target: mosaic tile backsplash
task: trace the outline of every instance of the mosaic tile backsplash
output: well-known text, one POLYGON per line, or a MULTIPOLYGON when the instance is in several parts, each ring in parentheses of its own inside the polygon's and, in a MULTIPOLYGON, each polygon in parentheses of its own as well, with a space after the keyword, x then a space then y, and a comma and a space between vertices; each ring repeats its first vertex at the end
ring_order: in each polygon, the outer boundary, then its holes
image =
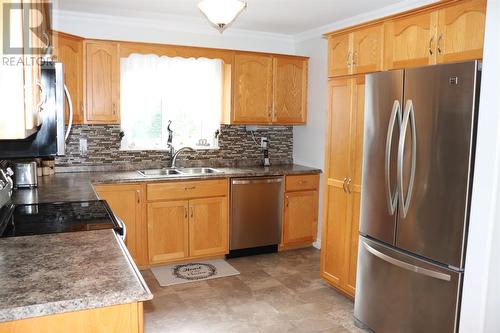
MULTIPOLYGON (((56 172, 128 170, 134 170, 142 168, 156 168, 170 166, 170 159, 166 151, 120 151, 120 125, 75 125, 72 130, 66 146, 66 156, 56 158, 56 172), (79 149, 79 141, 82 137, 87 138, 87 151, 85 155, 81 155, 79 149)), ((251 132, 246 131, 245 126, 237 126, 221 125, 221 132, 219 138, 219 149, 201 150, 194 152, 185 152, 178 156, 177 166, 196 166, 235 167, 256 166, 261 165, 263 156, 260 146, 260 137, 267 137, 269 141, 269 153, 271 164, 293 164, 293 127, 286 126, 267 127, 254 132, 258 145, 253 141, 251 132)))

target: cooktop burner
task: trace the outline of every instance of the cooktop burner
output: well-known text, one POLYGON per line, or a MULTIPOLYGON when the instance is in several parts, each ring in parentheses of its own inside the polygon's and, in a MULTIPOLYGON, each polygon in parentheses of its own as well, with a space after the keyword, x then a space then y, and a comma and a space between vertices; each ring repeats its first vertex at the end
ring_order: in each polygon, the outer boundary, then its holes
POLYGON ((103 229, 114 229, 122 234, 122 228, 106 202, 101 200, 95 201, 71 202, 47 203, 20 205, 10 205, 3 207, 0 213, 0 237, 11 237, 33 235, 56 233, 70 232, 103 229))

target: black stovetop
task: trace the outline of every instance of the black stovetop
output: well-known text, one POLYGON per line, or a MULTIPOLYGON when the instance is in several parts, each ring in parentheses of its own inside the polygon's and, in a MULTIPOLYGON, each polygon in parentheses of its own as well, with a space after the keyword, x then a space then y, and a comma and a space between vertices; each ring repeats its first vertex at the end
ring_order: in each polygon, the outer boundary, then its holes
POLYGON ((10 237, 45 234, 82 231, 102 229, 114 229, 122 234, 121 228, 114 215, 106 202, 101 200, 94 201, 70 202, 47 203, 16 205, 11 204, 3 207, 0 211, 0 237, 10 237))

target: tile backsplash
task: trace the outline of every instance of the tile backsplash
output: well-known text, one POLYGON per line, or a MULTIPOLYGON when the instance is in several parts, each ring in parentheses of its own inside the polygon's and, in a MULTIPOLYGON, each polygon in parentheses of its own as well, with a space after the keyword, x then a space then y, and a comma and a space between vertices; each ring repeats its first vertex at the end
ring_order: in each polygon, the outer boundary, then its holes
MULTIPOLYGON (((66 156, 56 158, 56 172, 88 171, 131 170, 142 168, 153 168, 169 166, 170 158, 165 151, 120 151, 120 125, 75 125, 72 130, 66 146, 66 156), (85 155, 80 155, 80 138, 87 138, 87 151, 85 155)), ((180 155, 177 162, 177 166, 194 166, 235 167, 254 166, 261 165, 263 156, 260 146, 260 137, 267 137, 269 141, 269 154, 272 164, 289 164, 293 162, 293 128, 289 126, 281 126, 265 127, 255 132, 256 144, 252 138, 252 134, 243 126, 237 126, 221 125, 219 140, 219 149, 201 150, 194 152, 186 152, 180 155)))

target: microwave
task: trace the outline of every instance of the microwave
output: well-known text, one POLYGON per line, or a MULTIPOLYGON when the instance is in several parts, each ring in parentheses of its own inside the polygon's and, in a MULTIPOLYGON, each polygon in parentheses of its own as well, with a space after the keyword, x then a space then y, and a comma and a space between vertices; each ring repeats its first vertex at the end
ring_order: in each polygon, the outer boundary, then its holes
POLYGON ((0 159, 19 158, 48 157, 61 156, 65 154, 65 142, 71 130, 72 116, 73 114, 72 109, 71 98, 69 92, 64 84, 64 71, 62 63, 54 62, 46 62, 41 67, 41 80, 40 82, 44 96, 42 97, 44 101, 40 115, 41 124, 36 132, 32 135, 25 139, 7 140, 0 140, 0 159), (69 118, 68 126, 65 125, 65 114, 64 110, 65 100, 68 102, 69 118))

